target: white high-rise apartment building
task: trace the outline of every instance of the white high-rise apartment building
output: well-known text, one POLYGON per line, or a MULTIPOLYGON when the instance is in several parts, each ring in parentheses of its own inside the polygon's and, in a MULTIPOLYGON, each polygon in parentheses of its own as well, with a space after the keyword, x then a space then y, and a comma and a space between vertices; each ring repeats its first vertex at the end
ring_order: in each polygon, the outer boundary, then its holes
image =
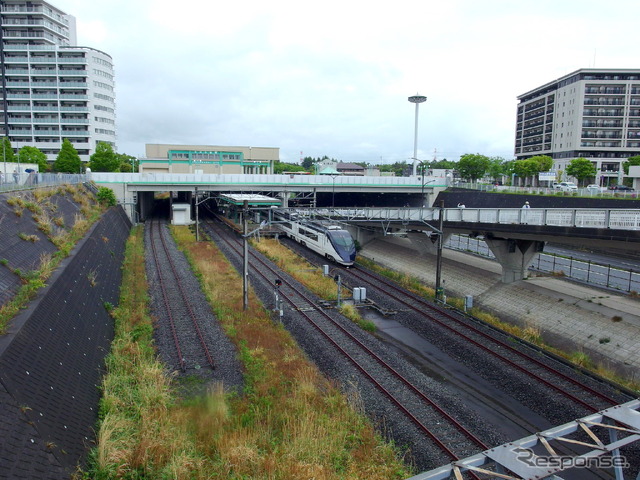
POLYGON ((88 161, 98 142, 107 142, 116 149, 115 79, 112 59, 108 54, 92 48, 76 46, 76 31, 75 18, 62 12, 46 1, 1 0, 1 12, 2 34, 0 44, 0 60, 2 64, 2 114, 0 129, 2 136, 8 135, 12 146, 17 151, 23 146, 35 146, 45 153, 50 161, 55 160, 64 139, 69 139, 84 161, 88 161))
POLYGON ((640 69, 581 69, 519 96, 516 127, 515 154, 517 159, 523 159, 538 155, 547 155, 553 158, 555 171, 565 172, 567 166, 572 159, 582 157, 591 160, 598 170, 596 182, 602 185, 621 183, 623 175, 621 163, 631 156, 640 155, 640 69))

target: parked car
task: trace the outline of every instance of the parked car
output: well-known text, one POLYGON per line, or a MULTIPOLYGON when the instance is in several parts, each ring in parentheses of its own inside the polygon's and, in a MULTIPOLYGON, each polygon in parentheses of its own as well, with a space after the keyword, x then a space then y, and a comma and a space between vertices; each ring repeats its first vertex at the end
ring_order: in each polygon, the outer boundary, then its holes
POLYGON ((587 192, 592 194, 595 193, 599 193, 605 190, 604 187, 600 187, 599 185, 595 184, 590 184, 586 186, 586 188, 587 192))
POLYGON ((625 185, 612 185, 608 187, 610 189, 608 190, 621 191, 634 191, 634 189, 625 185))
POLYGON ((578 188, 576 184, 572 182, 561 182, 553 185, 554 188, 563 191, 576 191, 578 188))

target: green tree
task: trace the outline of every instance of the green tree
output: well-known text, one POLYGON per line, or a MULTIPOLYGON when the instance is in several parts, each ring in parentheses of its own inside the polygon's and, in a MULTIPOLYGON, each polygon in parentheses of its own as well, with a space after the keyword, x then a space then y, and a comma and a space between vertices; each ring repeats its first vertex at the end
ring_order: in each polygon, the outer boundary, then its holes
POLYGON ((95 152, 91 156, 89 165, 93 172, 115 172, 119 171, 121 161, 114 151, 111 145, 105 142, 98 142, 95 152))
POLYGON ((489 165, 487 172, 490 177, 494 180, 500 180, 503 176, 507 175, 505 168, 506 161, 501 157, 491 157, 489 165))
POLYGON ((81 173, 82 162, 76 150, 68 139, 64 139, 59 153, 54 163, 54 170, 63 173, 81 173))
POLYGON ((534 156, 527 159, 514 161, 513 172, 519 177, 525 179, 525 182, 531 184, 535 184, 538 174, 543 171, 549 171, 553 165, 553 161, 551 157, 543 155, 534 156))
POLYGON ((518 160, 514 163, 513 168, 514 172, 519 178, 523 179, 523 182, 528 183, 528 178, 535 176, 538 172, 539 164, 535 160, 527 159, 522 160, 518 160))
POLYGON ((623 169, 625 174, 629 176, 629 167, 632 166, 640 166, 640 155, 636 156, 628 157, 627 161, 623 162, 623 169))
POLYGON ((274 174, 281 174, 284 172, 293 172, 304 171, 302 172, 308 171, 304 168, 305 167, 295 163, 289 163, 277 161, 274 164, 274 174))
POLYGON ((474 182, 483 177, 489 168, 490 164, 490 159, 486 156, 478 154, 466 154, 462 155, 457 165, 457 169, 460 175, 463 179, 467 179, 474 182))
POLYGON ((16 155, 11 145, 10 139, 7 136, 3 137, 2 157, 2 161, 11 162, 16 162, 16 155))
POLYGON ((139 168, 139 163, 136 157, 130 155, 124 154, 119 154, 117 153, 115 154, 118 159, 119 167, 119 172, 133 172, 137 173, 139 168))
POLYGON ((433 169, 455 170, 456 168, 456 163, 452 161, 449 161, 445 159, 437 161, 435 160, 429 163, 429 167, 433 169))
POLYGON ((302 162, 302 166, 305 170, 310 171, 313 169, 314 163, 314 159, 311 157, 304 157, 303 161, 302 162))
POLYGON ((511 182, 512 176, 515 172, 515 165, 517 161, 515 160, 507 160, 503 162, 503 171, 505 176, 509 177, 509 185, 511 182))
POLYGON ((24 146, 18 151, 18 156, 21 163, 29 163, 38 164, 38 172, 44 172, 50 170, 50 166, 47 161, 47 157, 45 153, 44 153, 36 147, 30 146, 24 146))
POLYGON ((400 162, 395 162, 392 164, 384 164, 378 165, 380 172, 390 172, 394 173, 394 176, 403 176, 408 169, 408 165, 406 161, 402 161, 400 162))
POLYGON ((566 169, 566 174, 573 177, 577 178, 579 184, 583 184, 585 180, 595 177, 597 170, 594 164, 590 160, 581 157, 571 160, 566 169))
POLYGON ((552 157, 544 155, 540 155, 536 156, 532 156, 529 160, 535 161, 538 165, 538 170, 536 173, 542 172, 546 172, 550 171, 553 165, 553 161, 552 157))

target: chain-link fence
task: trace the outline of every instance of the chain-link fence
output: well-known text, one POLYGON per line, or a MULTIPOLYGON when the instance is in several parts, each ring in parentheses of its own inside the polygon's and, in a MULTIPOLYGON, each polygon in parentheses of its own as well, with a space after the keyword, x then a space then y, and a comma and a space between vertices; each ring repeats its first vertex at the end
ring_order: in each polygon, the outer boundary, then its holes
POLYGON ((84 183, 86 180, 86 174, 43 173, 32 172, 28 173, 19 173, 15 172, 13 173, 2 174, 2 178, 0 178, 0 192, 7 192, 35 188, 39 187, 54 186, 65 184, 71 184, 84 183))

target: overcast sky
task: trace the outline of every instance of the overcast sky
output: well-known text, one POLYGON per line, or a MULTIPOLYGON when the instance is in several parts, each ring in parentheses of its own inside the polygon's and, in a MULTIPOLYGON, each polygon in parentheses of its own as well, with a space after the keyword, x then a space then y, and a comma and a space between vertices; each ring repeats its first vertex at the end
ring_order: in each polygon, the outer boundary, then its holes
POLYGON ((98 2, 83 0, 51 0, 56 7, 77 18, 78 44, 100 49, 113 57, 116 73, 118 152, 143 157, 145 143, 161 143, 279 147, 281 161, 298 162, 301 156, 327 156, 348 162, 392 163, 413 157, 415 108, 406 98, 417 93, 429 97, 419 108, 418 158, 458 160, 466 152, 513 159, 517 96, 581 68, 640 68, 637 34, 640 4, 637 0, 620 0, 609 3, 597 0, 496 0, 396 1, 324 0, 320 2, 284 0, 113 0, 98 2))

